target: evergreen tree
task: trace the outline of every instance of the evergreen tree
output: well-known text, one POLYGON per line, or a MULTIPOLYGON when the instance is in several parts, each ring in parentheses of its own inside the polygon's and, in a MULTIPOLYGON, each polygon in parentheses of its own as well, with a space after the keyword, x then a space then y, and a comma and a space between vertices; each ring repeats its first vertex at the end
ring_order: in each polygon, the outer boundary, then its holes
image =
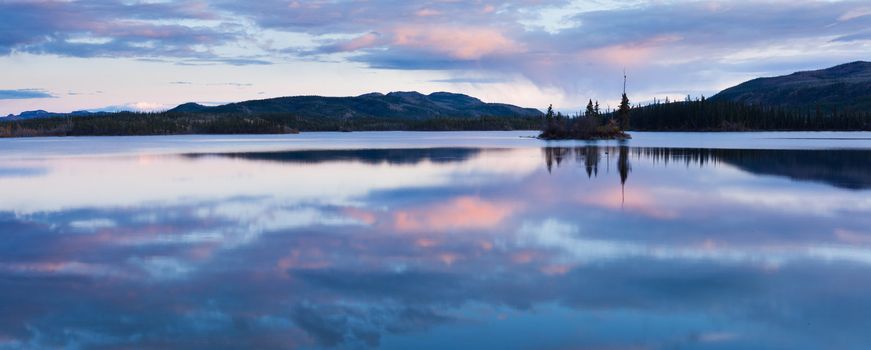
POLYGON ((585 117, 592 117, 596 115, 597 114, 594 106, 592 101, 591 99, 588 103, 587 107, 586 105, 586 110, 584 114, 585 117))
POLYGON ((621 130, 625 130, 629 128, 629 113, 631 108, 629 100, 625 92, 622 95, 621 103, 617 112, 619 121, 618 119, 619 126, 621 130))

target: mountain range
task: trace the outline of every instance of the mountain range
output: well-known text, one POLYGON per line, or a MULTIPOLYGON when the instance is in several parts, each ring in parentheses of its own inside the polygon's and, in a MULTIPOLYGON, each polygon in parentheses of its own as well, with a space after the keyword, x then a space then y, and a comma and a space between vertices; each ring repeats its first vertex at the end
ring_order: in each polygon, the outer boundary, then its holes
MULTIPOLYGON (((538 117, 544 114, 535 108, 524 108, 509 104, 495 103, 486 103, 476 98, 462 94, 443 92, 437 92, 426 95, 416 92, 392 92, 387 94, 373 93, 350 97, 296 96, 247 101, 216 106, 206 106, 195 103, 185 103, 167 111, 167 113, 239 115, 287 114, 303 118, 335 117, 346 118, 368 117, 381 118, 399 118, 422 119, 441 117, 462 118, 495 117, 538 117)), ((38 110, 7 116, 16 120, 64 116, 80 116, 94 114, 86 111, 79 111, 68 114, 54 113, 38 110)))
POLYGON ((371 93, 353 97, 338 97, 304 96, 284 97, 261 100, 255 100, 210 107, 192 103, 183 104, 168 111, 173 112, 252 115, 281 113, 304 117, 330 117, 353 118, 358 117, 403 118, 464 117, 500 116, 511 116, 526 117, 543 115, 541 111, 531 108, 522 108, 514 105, 495 103, 485 103, 476 98, 461 94, 442 92, 438 92, 427 95, 416 92, 392 92, 387 94, 371 93))
POLYGON ((826 111, 841 110, 871 111, 871 62, 858 61, 825 69, 810 71, 804 71, 782 76, 761 78, 754 79, 724 90, 711 98, 712 101, 722 100, 749 104, 800 109, 813 109, 818 107, 826 111))
MULTIPOLYGON (((326 117, 350 119, 357 118, 386 118, 425 119, 441 117, 462 118, 515 116, 520 117, 538 117, 544 115, 540 110, 499 103, 486 103, 476 98, 462 94, 439 92, 426 95, 416 92, 392 92, 387 94, 371 93, 350 97, 296 96, 247 101, 216 106, 206 106, 195 103, 185 103, 167 111, 171 114, 252 115, 282 114, 305 118, 317 118, 326 117)), ((799 72, 787 75, 754 79, 724 90, 709 99, 713 101, 729 101, 752 105, 758 105, 803 110, 818 108, 828 112, 835 111, 871 111, 871 62, 858 61, 825 69, 799 72)), ((20 120, 64 116, 103 115, 112 113, 80 111, 69 113, 55 113, 38 110, 7 116, 8 120, 20 120)))
POLYGON ((6 116, 9 120, 25 120, 30 119, 49 118, 54 117, 77 116, 86 116, 97 115, 110 114, 107 112, 92 112, 83 110, 81 111, 76 111, 68 113, 60 113, 50 112, 43 110, 35 110, 33 111, 26 111, 16 115, 11 114, 6 116))

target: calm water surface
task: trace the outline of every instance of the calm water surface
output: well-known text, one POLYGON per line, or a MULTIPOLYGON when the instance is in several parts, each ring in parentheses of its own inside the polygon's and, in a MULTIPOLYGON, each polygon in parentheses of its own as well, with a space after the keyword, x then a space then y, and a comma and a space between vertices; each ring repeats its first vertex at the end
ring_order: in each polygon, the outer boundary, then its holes
POLYGON ((126 349, 131 348, 390 349, 869 349, 871 340, 871 133, 638 134, 628 143, 543 142, 526 138, 530 132, 495 133, 352 133, 275 136, 208 136, 0 139, 0 348, 126 349))

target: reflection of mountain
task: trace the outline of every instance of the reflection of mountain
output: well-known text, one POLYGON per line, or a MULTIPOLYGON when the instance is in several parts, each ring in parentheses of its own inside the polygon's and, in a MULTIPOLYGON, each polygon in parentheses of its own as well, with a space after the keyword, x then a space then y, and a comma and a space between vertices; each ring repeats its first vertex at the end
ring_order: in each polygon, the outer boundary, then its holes
MULTIPOLYGON (((630 148, 631 157, 650 159, 655 163, 670 163, 691 164, 703 166, 710 163, 725 163, 754 174, 780 176, 799 181, 809 181, 818 182, 841 188, 858 190, 871 188, 871 151, 867 150, 767 150, 721 149, 655 148, 630 148)), ((608 147, 588 146, 573 148, 544 148, 545 160, 549 171, 554 163, 560 165, 564 160, 573 158, 586 167, 588 175, 592 176, 598 173, 599 162, 603 156, 617 155, 618 169, 626 157, 622 147, 608 147)), ((625 177, 623 169, 620 169, 621 177, 625 177)))
POLYGON ((766 175, 784 176, 794 180, 819 182, 828 184, 836 187, 856 190, 871 188, 871 151, 859 150, 780 150, 776 151, 766 150, 717 150, 717 157, 722 161, 752 173, 766 175))
POLYGON ((371 164, 387 163, 392 164, 415 164, 425 161, 440 163, 458 162, 467 160, 483 151, 483 149, 467 148, 427 148, 423 149, 367 149, 345 150, 304 150, 235 153, 191 154, 185 156, 192 158, 197 158, 209 156, 216 156, 258 161, 264 161, 294 163, 348 162, 353 161, 371 164))

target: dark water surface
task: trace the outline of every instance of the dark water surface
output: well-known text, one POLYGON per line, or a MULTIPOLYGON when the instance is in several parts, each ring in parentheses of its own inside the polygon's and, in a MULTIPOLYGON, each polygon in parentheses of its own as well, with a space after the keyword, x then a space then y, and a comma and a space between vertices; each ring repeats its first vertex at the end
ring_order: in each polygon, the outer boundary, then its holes
POLYGON ((254 348, 259 349, 748 349, 871 349, 871 142, 868 133, 638 134, 629 143, 546 143, 521 137, 530 133, 356 133, 279 136, 90 138, 0 140, 0 349, 254 348))

